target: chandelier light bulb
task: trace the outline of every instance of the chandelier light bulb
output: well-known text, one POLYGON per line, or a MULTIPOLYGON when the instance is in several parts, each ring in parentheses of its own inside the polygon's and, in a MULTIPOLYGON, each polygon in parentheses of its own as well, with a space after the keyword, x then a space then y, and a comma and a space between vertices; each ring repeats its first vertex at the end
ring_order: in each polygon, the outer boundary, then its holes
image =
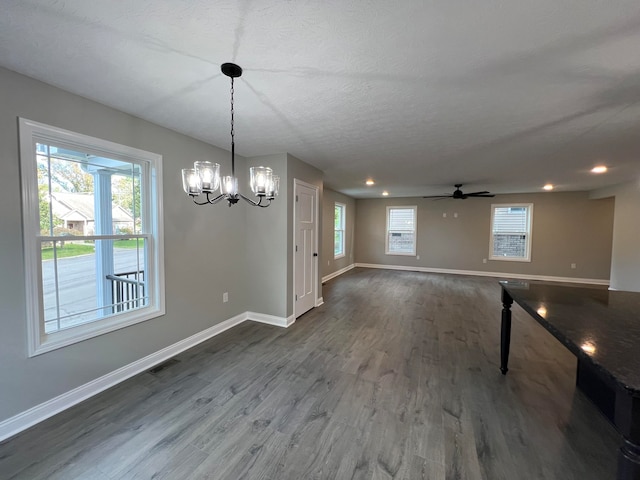
POLYGON ((268 199, 272 199, 276 197, 278 194, 280 177, 276 175, 272 175, 271 180, 268 184, 267 187, 267 192, 266 194, 268 199))
POLYGON ((220 177, 219 172, 220 168, 219 164, 206 161, 199 161, 194 163, 194 166, 196 171, 200 177, 202 185, 202 191, 211 193, 219 188, 220 177))
POLYGON ((202 191, 202 186, 200 177, 194 168, 189 169, 182 169, 183 188, 186 193, 191 196, 199 195, 202 191))
POLYGON ((250 185, 251 189, 255 195, 260 197, 267 196, 267 191, 272 182, 273 173, 271 168, 265 167, 259 166, 261 167, 250 167, 250 185))
POLYGON ((221 191, 222 194, 232 196, 236 195, 238 190, 237 186, 238 186, 237 178, 230 176, 225 176, 222 178, 221 191))

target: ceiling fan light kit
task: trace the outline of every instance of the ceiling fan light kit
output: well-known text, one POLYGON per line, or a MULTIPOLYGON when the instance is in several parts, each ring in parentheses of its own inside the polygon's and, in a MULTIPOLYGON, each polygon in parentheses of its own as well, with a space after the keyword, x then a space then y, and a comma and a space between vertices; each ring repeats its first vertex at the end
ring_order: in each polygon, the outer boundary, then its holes
POLYGON ((182 169, 182 177, 183 189, 193 200, 195 204, 200 205, 215 204, 223 200, 227 200, 229 206, 235 204, 241 198, 251 205, 264 208, 268 207, 273 199, 278 195, 279 185, 279 176, 275 175, 270 167, 250 167, 249 172, 249 184, 252 191, 259 200, 257 202, 239 193, 238 188, 238 180, 235 174, 234 87, 234 79, 242 76, 242 67, 232 63, 225 63, 221 65, 221 73, 231 78, 231 158, 232 170, 230 176, 220 176, 220 164, 207 161, 196 161, 193 168, 182 169), (196 200, 202 193, 207 198, 203 201, 196 200), (219 188, 220 194, 213 196, 219 188), (264 199, 269 203, 263 203, 264 199))
POLYGON ((424 196, 423 198, 443 199, 448 198, 458 199, 477 198, 490 198, 496 196, 488 191, 481 191, 469 193, 465 193, 461 190, 462 184, 455 184, 455 189, 452 194, 424 196))

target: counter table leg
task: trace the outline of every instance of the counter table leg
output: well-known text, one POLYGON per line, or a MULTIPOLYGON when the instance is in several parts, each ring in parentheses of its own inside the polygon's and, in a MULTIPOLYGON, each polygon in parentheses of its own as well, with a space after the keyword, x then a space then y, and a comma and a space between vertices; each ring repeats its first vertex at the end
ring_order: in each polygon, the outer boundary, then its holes
POLYGON ((636 445, 625 438, 624 443, 619 452, 618 463, 617 480, 636 480, 640 479, 640 445, 636 445))
POLYGON ((615 402, 615 410, 614 423, 617 429, 623 438, 623 443, 619 451, 618 460, 618 470, 616 480, 640 480, 640 397, 632 393, 618 385, 615 402))
POLYGON ((502 292, 502 301, 503 305, 501 327, 501 364, 500 369, 503 375, 507 373, 508 369, 508 364, 510 344, 512 315, 511 308, 513 300, 507 291, 503 289, 502 292))

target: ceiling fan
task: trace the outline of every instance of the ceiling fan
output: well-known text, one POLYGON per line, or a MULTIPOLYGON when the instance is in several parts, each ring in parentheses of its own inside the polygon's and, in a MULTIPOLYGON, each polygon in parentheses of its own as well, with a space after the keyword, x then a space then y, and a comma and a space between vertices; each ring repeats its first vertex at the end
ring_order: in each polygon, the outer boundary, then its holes
POLYGON ((429 198, 442 199, 446 198, 461 199, 465 199, 469 197, 494 197, 495 195, 487 191, 481 191, 469 193, 463 193, 460 189, 462 186, 462 184, 456 184, 455 186, 456 188, 453 194, 447 195, 436 195, 426 196, 422 198, 429 198))

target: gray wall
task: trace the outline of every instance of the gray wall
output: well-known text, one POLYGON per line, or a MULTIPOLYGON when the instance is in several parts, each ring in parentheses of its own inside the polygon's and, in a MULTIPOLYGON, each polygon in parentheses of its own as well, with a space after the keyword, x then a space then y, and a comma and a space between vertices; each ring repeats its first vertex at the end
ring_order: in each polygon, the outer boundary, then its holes
POLYGON ((462 200, 449 199, 436 201, 420 198, 380 199, 356 200, 357 212, 355 242, 356 262, 363 263, 425 267, 474 271, 511 273, 579 278, 608 279, 610 272, 614 203, 612 199, 590 200, 586 192, 499 195, 494 198, 481 198, 462 200), (492 203, 533 203, 532 262, 488 261, 485 265, 482 259, 488 259, 489 250, 491 208, 492 203), (417 253, 419 260, 415 257, 385 255, 385 232, 386 210, 387 205, 418 205, 417 253), (571 263, 577 263, 577 269, 570 269, 571 263))
POLYGON ((598 191, 591 194, 595 198, 599 198, 611 196, 615 197, 615 207, 613 231, 613 239, 611 273, 611 282, 609 286, 613 289, 640 292, 640 182, 636 181, 613 188, 598 191))
POLYGON ((323 210, 323 220, 322 218, 323 229, 321 258, 322 256, 321 269, 323 277, 331 274, 354 263, 354 242, 356 211, 356 200, 350 197, 326 188, 324 189, 323 210), (336 202, 341 203, 346 205, 345 240, 345 256, 338 259, 334 259, 334 207, 336 202))
MULTIPOLYGON (((119 368, 246 310, 252 293, 245 285, 246 261, 244 239, 253 227, 247 224, 247 208, 219 206, 196 207, 182 191, 179 170, 200 159, 210 159, 221 164, 225 172, 230 170, 228 152, 7 70, 0 68, 0 213, 2 220, 0 235, 0 326, 0 421, 119 368), (18 146, 18 116, 163 155, 166 295, 166 315, 32 358, 27 357, 25 300, 18 146), (230 302, 222 304, 222 293, 229 291, 230 302)), ((245 168, 244 159, 239 159, 239 171, 245 168)))
POLYGON ((293 187, 287 183, 287 154, 264 156, 248 158, 248 166, 270 166, 281 179, 279 195, 267 209, 252 207, 245 203, 243 207, 248 210, 247 216, 246 247, 247 269, 247 290, 252 292, 247 304, 250 311, 286 318, 288 309, 287 300, 288 296, 287 285, 288 264, 291 260, 288 256, 288 244, 292 241, 287 235, 287 218, 289 198, 293 187))
MULTIPOLYGON (((293 236, 294 178, 319 187, 319 214, 322 219, 323 172, 288 154, 277 154, 249 158, 247 162, 248 167, 261 165, 271 167, 280 177, 280 191, 278 197, 267 210, 244 205, 248 209, 247 218, 246 246, 247 270, 247 290, 251 292, 248 302, 248 310, 286 318, 293 315, 293 256, 294 240, 293 236)), ((322 223, 318 222, 319 233, 318 242, 322 241, 322 223)), ((322 296, 320 276, 318 274, 318 297, 322 296)))
MULTIPOLYGON (((312 166, 287 153, 287 184, 291 194, 287 204, 287 253, 286 258, 288 259, 287 268, 287 316, 293 315, 293 283, 294 279, 293 268, 294 245, 293 236, 294 228, 293 217, 295 198, 293 197, 294 185, 294 180, 297 179, 318 187, 319 196, 318 203, 319 212, 317 220, 319 249, 321 248, 323 226, 321 221, 323 214, 323 172, 312 166)), ((317 267, 317 283, 318 287, 317 296, 322 298, 321 267, 317 267)), ((322 265, 322 258, 318 256, 318 264, 322 265)))

